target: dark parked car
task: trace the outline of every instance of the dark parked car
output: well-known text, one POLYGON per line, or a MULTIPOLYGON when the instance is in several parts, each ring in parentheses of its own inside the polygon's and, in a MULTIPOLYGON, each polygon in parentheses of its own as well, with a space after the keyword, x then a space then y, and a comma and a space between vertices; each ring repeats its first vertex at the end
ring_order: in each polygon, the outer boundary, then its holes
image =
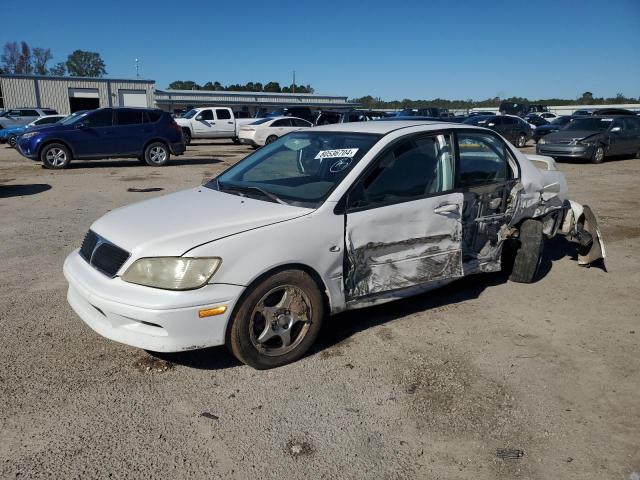
POLYGON ((525 121, 537 127, 545 125, 548 125, 549 123, 548 121, 537 114, 529 114, 525 117, 525 121))
POLYGON ((548 134, 559 130, 572 121, 576 117, 572 116, 561 116, 554 119, 548 124, 539 126, 534 130, 533 135, 533 140, 537 143, 540 139, 548 134))
POLYGON ((499 133, 508 140, 519 148, 526 146, 527 140, 531 137, 533 132, 531 126, 521 118, 510 115, 494 115, 490 116, 476 116, 468 118, 461 123, 481 126, 489 128, 499 133))
POLYGON ((49 126, 36 127, 18 138, 18 148, 21 154, 33 160, 40 160, 45 168, 58 169, 66 168, 72 159, 137 158, 142 162, 154 166, 163 166, 168 164, 171 154, 180 155, 185 151, 185 145, 181 129, 172 118, 170 114, 157 109, 129 108, 102 108, 66 118, 60 122, 49 126))
POLYGON ((591 116, 575 118, 563 128, 540 139, 535 150, 539 154, 557 158, 566 157, 587 159, 594 163, 601 163, 606 156, 623 155, 631 155, 640 156, 640 118, 633 116, 591 116))
POLYGON ((575 116, 589 116, 593 115, 594 111, 595 110, 589 109, 578 109, 580 110, 575 110, 572 115, 575 116))
POLYGON ((604 108, 593 111, 593 115, 600 116, 623 115, 637 115, 632 111, 627 109, 619 108, 604 108))

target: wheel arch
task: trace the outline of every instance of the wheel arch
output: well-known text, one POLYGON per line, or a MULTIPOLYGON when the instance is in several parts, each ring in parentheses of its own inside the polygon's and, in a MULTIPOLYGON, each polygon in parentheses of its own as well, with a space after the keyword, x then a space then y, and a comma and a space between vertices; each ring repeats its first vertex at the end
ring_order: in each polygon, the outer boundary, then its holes
POLYGON ((322 296, 326 314, 329 315, 331 311, 331 304, 328 287, 318 272, 307 264, 295 263, 287 263, 276 266, 258 275, 250 281, 236 302, 228 319, 225 331, 225 342, 228 346, 228 342, 232 324, 232 320, 243 301, 250 293, 254 287, 267 278, 280 272, 288 270, 298 270, 307 273, 315 282, 322 296))
POLYGON ((49 145, 56 143, 64 145, 69 151, 71 155, 71 160, 76 158, 75 152, 73 148, 70 143, 66 141, 61 139, 56 138, 54 139, 48 139, 44 141, 38 146, 37 155, 38 159, 40 159, 40 156, 44 148, 49 145))
POLYGON ((170 153, 173 153, 171 152, 170 141, 169 143, 166 139, 159 137, 155 137, 148 140, 144 143, 143 149, 141 154, 144 156, 145 153, 148 146, 153 143, 158 142, 162 143, 168 148, 170 153))

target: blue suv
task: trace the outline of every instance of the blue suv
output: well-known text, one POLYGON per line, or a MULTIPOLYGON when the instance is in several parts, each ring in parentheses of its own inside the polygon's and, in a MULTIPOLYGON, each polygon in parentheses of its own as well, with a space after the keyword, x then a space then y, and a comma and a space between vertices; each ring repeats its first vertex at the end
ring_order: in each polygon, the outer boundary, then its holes
POLYGON ((22 155, 33 160, 40 160, 45 168, 56 169, 66 168, 72 159, 137 158, 142 162, 152 166, 163 166, 168 164, 171 154, 180 155, 184 153, 185 147, 182 131, 169 114, 157 109, 129 108, 101 108, 69 117, 51 126, 36 127, 20 136, 17 143, 18 149, 22 155))

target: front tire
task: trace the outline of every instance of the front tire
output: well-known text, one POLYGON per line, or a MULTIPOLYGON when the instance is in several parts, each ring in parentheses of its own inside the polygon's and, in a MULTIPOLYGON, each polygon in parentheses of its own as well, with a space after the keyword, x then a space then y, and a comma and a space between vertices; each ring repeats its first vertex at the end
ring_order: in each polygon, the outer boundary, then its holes
POLYGON ((11 147, 16 148, 17 144, 17 136, 15 135, 13 135, 9 137, 8 142, 11 147))
POLYGON ((524 148, 526 145, 527 141, 527 137, 524 133, 520 133, 517 138, 516 142, 516 146, 519 148, 524 148))
POLYGON ((182 130, 183 134, 183 138, 185 145, 186 146, 190 144, 192 139, 191 133, 188 129, 184 129, 182 130))
POLYGON ((242 144, 241 143, 240 139, 237 137, 233 137, 232 140, 233 144, 238 145, 242 144))
POLYGON ((278 139, 279 138, 275 135, 272 135, 266 138, 265 145, 272 143, 278 139))
POLYGON ((517 248, 510 277, 510 280, 519 283, 532 283, 536 278, 542 256, 544 243, 543 226, 542 222, 532 219, 527 219, 522 223, 519 233, 519 248, 517 248))
POLYGON ((598 164, 602 163, 605 157, 604 146, 600 145, 595 148, 595 149, 590 160, 592 164, 598 164))
POLYGON ((234 356, 247 365, 260 370, 278 367, 295 361, 303 356, 315 341, 319 333, 324 315, 324 302, 321 292, 316 283, 307 273, 299 270, 285 270, 270 276, 248 290, 247 294, 242 298, 232 317, 228 340, 228 345, 234 356))
POLYGON ((48 169, 62 169, 67 168, 71 160, 71 156, 69 150, 65 145, 56 143, 45 145, 40 154, 40 159, 44 167, 48 169))
POLYGON ((145 150, 144 157, 146 163, 151 166, 165 166, 169 163, 170 157, 170 153, 167 145, 161 142, 153 142, 147 146, 145 150))

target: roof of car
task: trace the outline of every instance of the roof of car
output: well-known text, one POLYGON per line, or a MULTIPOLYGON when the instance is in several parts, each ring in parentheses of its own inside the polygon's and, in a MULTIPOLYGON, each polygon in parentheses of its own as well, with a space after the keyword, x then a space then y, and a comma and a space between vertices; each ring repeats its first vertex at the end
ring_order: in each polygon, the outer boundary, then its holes
MULTIPOLYGON (((365 133, 382 134, 386 134, 399 129, 418 126, 424 126, 426 130, 438 130, 444 128, 462 127, 460 124, 445 122, 405 120, 406 121, 386 121, 383 119, 382 120, 363 122, 355 122, 325 125, 314 127, 314 131, 343 132, 365 133)), ((464 125, 464 127, 469 127, 469 125, 464 125)))

